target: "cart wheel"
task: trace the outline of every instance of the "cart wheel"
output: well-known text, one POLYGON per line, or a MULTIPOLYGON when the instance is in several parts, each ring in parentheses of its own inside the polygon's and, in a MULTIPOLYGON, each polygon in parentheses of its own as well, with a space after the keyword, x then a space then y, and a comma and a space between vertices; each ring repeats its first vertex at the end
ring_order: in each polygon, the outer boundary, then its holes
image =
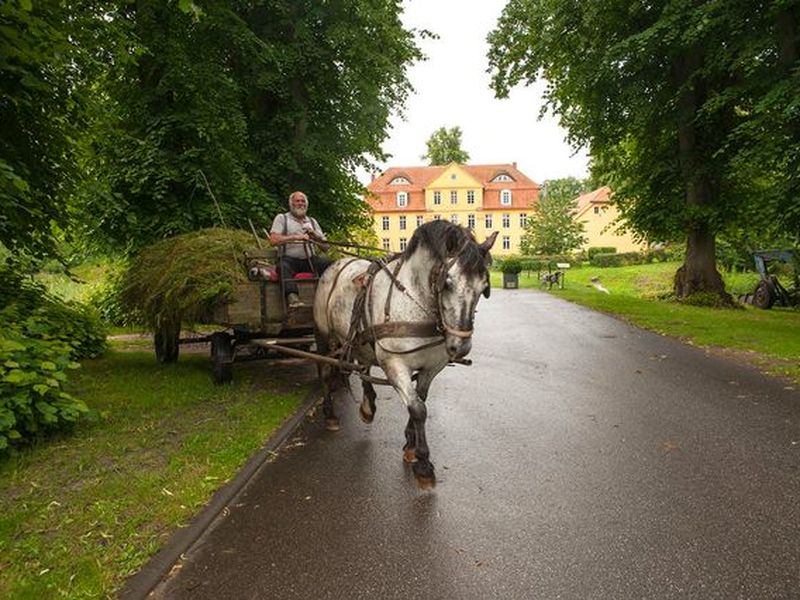
POLYGON ((215 384, 224 384, 232 381, 233 346, 231 336, 225 332, 216 332, 211 335, 211 349, 212 371, 212 377, 215 384))
POLYGON ((771 287, 767 280, 760 281, 755 290, 753 298, 753 305, 762 309, 770 309, 773 305, 775 301, 775 297, 772 292, 771 287))
POLYGON ((179 352, 180 324, 166 324, 156 331, 154 335, 154 347, 157 360, 161 363, 173 363, 178 360, 179 352))

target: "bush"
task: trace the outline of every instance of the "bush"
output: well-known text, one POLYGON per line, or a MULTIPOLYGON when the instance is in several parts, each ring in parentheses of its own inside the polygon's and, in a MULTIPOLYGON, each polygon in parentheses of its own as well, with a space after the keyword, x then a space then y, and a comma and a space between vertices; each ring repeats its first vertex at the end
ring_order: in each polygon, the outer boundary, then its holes
POLYGON ((28 440, 39 433, 71 425, 88 411, 83 402, 64 392, 62 387, 67 378, 67 370, 78 366, 74 359, 97 356, 105 350, 105 332, 98 314, 88 306, 64 302, 48 294, 44 288, 9 267, 0 268, 0 306, 4 307, 0 312, 0 451, 28 440))
POLYGON ((595 255, 600 254, 615 254, 618 250, 614 247, 590 247, 587 251, 587 256, 590 261, 595 255))
POLYGON ((124 327, 142 324, 144 319, 139 311, 128 306, 122 301, 121 292, 123 285, 123 274, 120 272, 110 275, 107 281, 93 290, 88 299, 89 304, 95 309, 104 323, 119 327, 124 327))
POLYGON ((521 272, 523 268, 523 263, 521 258, 517 256, 509 256, 501 259, 498 265, 499 269, 505 274, 517 274, 521 272))
POLYGON ((643 254, 638 252, 629 252, 625 253, 617 253, 595 254, 589 263, 596 267, 615 267, 640 264, 644 263, 645 259, 643 254))

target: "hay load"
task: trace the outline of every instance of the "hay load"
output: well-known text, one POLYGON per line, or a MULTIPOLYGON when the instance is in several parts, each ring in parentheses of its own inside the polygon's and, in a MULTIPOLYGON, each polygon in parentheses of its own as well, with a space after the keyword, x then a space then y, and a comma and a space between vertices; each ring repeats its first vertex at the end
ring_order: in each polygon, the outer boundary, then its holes
POLYGON ((245 263, 245 251, 253 249, 255 241, 251 233, 234 229, 209 228, 164 239, 144 249, 130 265, 123 278, 121 300, 128 308, 140 311, 146 324, 154 331, 179 329, 181 323, 194 323, 208 320, 216 305, 230 301, 236 285, 247 281, 247 267, 245 263))

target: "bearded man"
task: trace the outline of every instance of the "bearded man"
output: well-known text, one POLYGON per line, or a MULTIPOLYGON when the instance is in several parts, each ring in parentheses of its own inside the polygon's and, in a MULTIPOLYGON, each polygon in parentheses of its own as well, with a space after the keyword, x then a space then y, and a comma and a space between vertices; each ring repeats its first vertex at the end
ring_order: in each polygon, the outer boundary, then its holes
POLYGON ((275 216, 270 233, 270 242, 279 248, 281 277, 284 283, 284 288, 288 307, 293 308, 304 306, 298 295, 298 289, 293 277, 300 272, 312 272, 319 278, 331 263, 329 259, 317 253, 317 245, 310 241, 323 242, 326 238, 315 218, 307 216, 308 200, 306 194, 301 191, 295 191, 288 197, 289 212, 275 216))

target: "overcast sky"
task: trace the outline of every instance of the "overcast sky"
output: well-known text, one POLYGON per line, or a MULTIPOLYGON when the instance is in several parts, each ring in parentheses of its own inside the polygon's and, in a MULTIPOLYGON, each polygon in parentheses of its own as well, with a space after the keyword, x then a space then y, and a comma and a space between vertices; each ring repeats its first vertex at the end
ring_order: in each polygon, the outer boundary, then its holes
POLYGON ((392 158, 380 167, 421 165, 426 163, 419 158, 426 152, 426 141, 437 128, 459 126, 462 130, 462 148, 467 151, 473 164, 508 163, 516 161, 520 170, 537 182, 566 176, 585 177, 587 173, 587 158, 584 152, 574 153, 565 140, 565 134, 552 116, 537 120, 541 104, 542 85, 514 88, 507 99, 495 99, 489 85, 486 36, 494 27, 505 5, 506 0, 484 0, 466 3, 461 0, 405 0, 403 21, 406 26, 434 31, 440 39, 422 41, 422 48, 429 59, 412 67, 409 73, 416 92, 407 102, 406 119, 393 118, 390 136, 383 145, 392 158))

